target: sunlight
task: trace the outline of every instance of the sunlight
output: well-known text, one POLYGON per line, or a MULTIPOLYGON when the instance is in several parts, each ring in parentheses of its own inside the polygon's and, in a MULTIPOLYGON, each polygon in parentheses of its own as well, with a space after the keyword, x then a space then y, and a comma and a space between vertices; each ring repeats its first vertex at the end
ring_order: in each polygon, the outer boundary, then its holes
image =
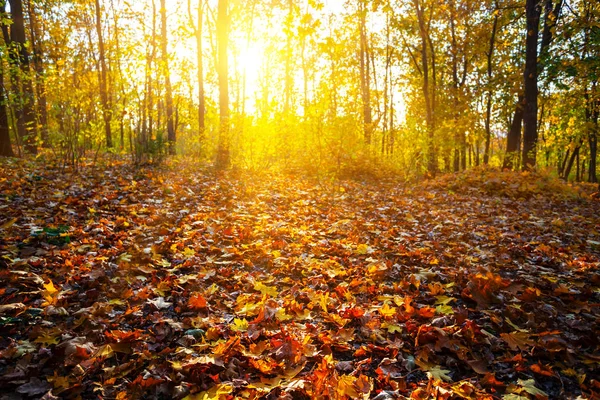
POLYGON ((248 45, 245 44, 240 47, 241 49, 235 60, 235 67, 240 74, 240 75, 245 76, 246 88, 246 97, 251 99, 253 94, 260 90, 259 79, 264 63, 265 50, 258 42, 252 42, 248 45))

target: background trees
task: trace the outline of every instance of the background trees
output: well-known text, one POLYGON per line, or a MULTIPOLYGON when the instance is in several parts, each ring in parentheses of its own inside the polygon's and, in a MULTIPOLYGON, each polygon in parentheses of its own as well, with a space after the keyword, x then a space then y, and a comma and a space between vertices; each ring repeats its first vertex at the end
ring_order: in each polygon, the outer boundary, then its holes
POLYGON ((244 1, 193 0, 100 1, 15 0, 0 2, 2 17, 1 64, 0 149, 3 155, 33 153, 43 144, 70 163, 107 149, 131 155, 136 162, 147 162, 168 153, 190 154, 219 164, 258 168, 274 166, 299 167, 316 171, 355 172, 359 169, 386 167, 407 175, 456 171, 483 163, 510 168, 551 168, 566 179, 596 180, 598 122, 599 6, 596 1, 508 0, 348 0, 342 3, 313 0, 244 1))

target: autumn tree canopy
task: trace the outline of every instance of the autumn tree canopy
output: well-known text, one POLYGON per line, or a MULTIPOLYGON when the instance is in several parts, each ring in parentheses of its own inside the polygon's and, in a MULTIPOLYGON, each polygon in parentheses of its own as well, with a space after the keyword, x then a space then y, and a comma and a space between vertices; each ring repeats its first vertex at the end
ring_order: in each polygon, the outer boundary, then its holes
POLYGON ((0 116, 2 155, 33 153, 46 146, 71 164, 96 152, 112 151, 130 155, 137 164, 160 159, 166 154, 188 154, 224 167, 236 166, 260 169, 277 166, 350 173, 359 169, 385 167, 407 176, 433 175, 488 164, 514 169, 548 168, 567 179, 596 181, 597 137, 598 133, 599 5, 590 0, 488 0, 484 1, 454 0, 325 1, 321 0, 238 1, 194 0, 95 1, 15 0, 2 2, 1 72, 4 91, 0 116))

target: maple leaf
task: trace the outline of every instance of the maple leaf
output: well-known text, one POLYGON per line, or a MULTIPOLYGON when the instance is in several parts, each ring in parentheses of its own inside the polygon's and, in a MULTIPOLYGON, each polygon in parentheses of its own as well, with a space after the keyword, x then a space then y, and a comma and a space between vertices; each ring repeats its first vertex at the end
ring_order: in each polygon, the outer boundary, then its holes
POLYGON ((271 286, 264 285, 262 282, 256 282, 254 286, 254 290, 260 291, 263 295, 269 295, 272 297, 277 297, 278 293, 277 289, 275 287, 271 286))
POLYGON ((548 398, 548 394, 541 390, 536 387, 535 384, 536 383, 534 379, 530 379, 526 380, 518 379, 517 384, 520 386, 528 393, 535 396, 540 395, 548 398))
POLYGON ((170 302, 165 301, 164 297, 159 297, 155 299, 148 300, 148 304, 149 303, 155 306, 158 310, 167 309, 173 304, 170 302))
POLYGON ((230 328, 235 331, 239 332, 243 332, 247 331, 249 327, 249 322, 245 319, 243 319, 235 318, 232 324, 230 324, 230 328))
POLYGON ((386 302, 378 311, 382 316, 387 318, 391 317, 395 315, 397 311, 397 308, 395 307, 390 307, 386 302))
POLYGON ((516 331, 517 332, 505 333, 501 333, 500 335, 502 338, 509 346, 513 351, 520 349, 521 351, 525 351, 535 343, 530 338, 530 334, 526 332, 516 331))
POLYGON ((207 302, 205 298, 199 293, 193 293, 188 302, 188 306, 192 309, 203 309, 207 307, 207 302))
POLYGON ((47 332, 42 334, 35 339, 33 343, 40 343, 46 346, 57 344, 59 343, 60 339, 60 333, 52 331, 51 332, 47 332))
POLYGON ((450 370, 443 369, 438 365, 431 367, 427 372, 427 374, 430 379, 438 380, 442 380, 447 382, 451 382, 452 378, 447 374, 451 372, 450 370))

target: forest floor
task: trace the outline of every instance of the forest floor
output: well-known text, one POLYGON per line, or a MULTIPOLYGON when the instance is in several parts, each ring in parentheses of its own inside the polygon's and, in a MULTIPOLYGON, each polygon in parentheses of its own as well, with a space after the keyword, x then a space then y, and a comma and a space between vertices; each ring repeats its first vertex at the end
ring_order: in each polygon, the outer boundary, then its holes
POLYGON ((126 165, 88 166, 73 174, 35 162, 0 161, 0 399, 127 399, 330 398, 421 399, 486 398, 491 399, 600 398, 600 202, 573 188, 546 177, 478 170, 413 185, 384 181, 321 181, 290 176, 219 176, 181 163, 139 170, 126 165))

